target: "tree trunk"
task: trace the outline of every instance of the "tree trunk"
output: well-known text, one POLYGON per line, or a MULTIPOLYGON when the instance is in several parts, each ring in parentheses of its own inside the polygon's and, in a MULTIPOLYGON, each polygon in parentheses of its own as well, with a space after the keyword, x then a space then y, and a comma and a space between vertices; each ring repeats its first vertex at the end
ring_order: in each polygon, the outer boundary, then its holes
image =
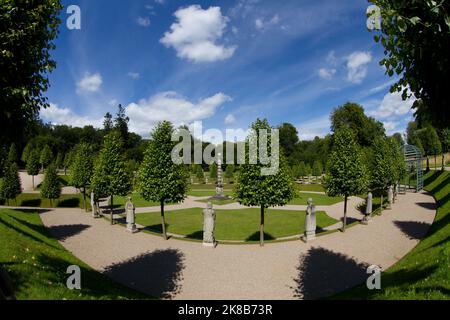
POLYGON ((87 210, 86 195, 86 189, 84 186, 83 191, 83 203, 85 211, 85 212, 89 211, 87 210))
POLYGON ((427 163, 427 166, 426 171, 429 172, 430 170, 429 159, 428 155, 426 159, 427 163))
POLYGON ((437 170, 437 157, 438 156, 434 155, 434 169, 437 170))
POLYGON ((445 156, 443 151, 442 156, 442 171, 445 171, 445 156))
POLYGON ((111 195, 110 204, 110 211, 111 225, 115 224, 114 223, 113 212, 113 195, 111 195))
POLYGON ((264 206, 261 206, 261 213, 260 230, 260 246, 264 246, 264 218, 265 210, 264 206))
POLYGON ((347 211, 347 203, 348 197, 349 196, 345 195, 344 204, 344 212, 343 223, 342 232, 345 232, 346 228, 347 211))
POLYGON ((64 168, 64 175, 67 175, 66 170, 67 172, 67 169, 65 165, 64 168))
POLYGON ((161 218, 162 232, 164 240, 167 240, 166 228, 164 212, 164 200, 161 200, 160 204, 161 208, 161 218))

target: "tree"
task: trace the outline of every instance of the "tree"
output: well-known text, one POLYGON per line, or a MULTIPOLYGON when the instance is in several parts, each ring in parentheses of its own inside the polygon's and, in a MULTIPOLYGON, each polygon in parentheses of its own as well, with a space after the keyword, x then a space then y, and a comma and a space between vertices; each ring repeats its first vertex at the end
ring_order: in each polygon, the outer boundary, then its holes
POLYGON ((210 166, 209 177, 213 180, 215 180, 217 177, 217 172, 218 168, 216 163, 214 161, 210 166))
POLYGON ((396 140, 397 144, 401 146, 405 144, 404 143, 403 137, 401 133, 396 133, 391 137, 396 140))
POLYGON ((415 104, 416 114, 426 115, 427 119, 437 128, 444 128, 450 126, 450 116, 448 107, 450 104, 448 76, 448 70, 450 70, 450 43, 448 39, 450 28, 450 1, 420 1, 400 0, 396 1, 388 0, 370 0, 381 9, 381 31, 373 38, 384 46, 386 56, 379 63, 386 68, 386 73, 391 77, 401 77, 392 87, 391 92, 400 91, 405 101, 409 96, 409 89, 418 99, 415 104))
POLYGON ((43 95, 49 86, 48 75, 55 68, 56 64, 51 58, 50 51, 55 48, 53 41, 57 36, 60 22, 59 15, 62 6, 59 0, 39 1, 33 1, 1 0, 0 5, 0 41, 1 45, 0 56, 0 110, 0 144, 8 144, 14 141, 18 142, 24 135, 28 126, 35 120, 41 107, 48 107, 47 98, 43 95))
POLYGON ((386 139, 379 137, 374 142, 372 149, 371 160, 370 158, 369 167, 370 182, 369 186, 371 190, 376 191, 380 193, 380 210, 383 211, 383 197, 384 193, 391 183, 392 175, 393 175, 392 168, 392 161, 386 140, 386 139))
POLYGON ((355 135, 350 129, 342 128, 335 133, 334 138, 334 144, 328 161, 327 170, 328 170, 324 183, 326 191, 329 196, 344 196, 344 209, 343 230, 345 233, 347 210, 347 201, 349 196, 360 194, 367 190, 368 184, 368 179, 367 170, 362 160, 362 154, 356 142, 355 135))
POLYGON ((127 169, 126 161, 123 155, 122 143, 120 136, 117 132, 112 131, 112 132, 105 136, 104 144, 94 170, 92 181, 92 189, 97 197, 110 196, 110 206, 111 224, 114 224, 113 211, 113 199, 115 195, 126 196, 131 189, 131 176, 127 169))
POLYGON ((21 184, 16 163, 8 161, 6 165, 4 177, 0 180, 0 199, 7 199, 9 206, 9 199, 15 199, 21 192, 21 184))
POLYGON ((421 142, 425 155, 427 159, 427 173, 430 169, 429 162, 429 156, 434 156, 436 164, 436 159, 437 155, 442 151, 440 141, 435 129, 430 126, 426 127, 418 130, 417 129, 416 134, 418 138, 421 142))
POLYGON ((64 158, 62 152, 58 152, 57 155, 55 162, 55 165, 57 169, 59 169, 63 168, 63 162, 64 158))
POLYGON ((129 138, 128 126, 129 118, 125 113, 125 109, 120 103, 118 106, 118 111, 116 115, 116 117, 114 121, 114 129, 118 131, 119 132, 121 137, 125 144, 128 144, 129 138))
POLYGON ((288 123, 283 123, 282 125, 278 127, 279 131, 279 133, 280 145, 284 152, 285 156, 289 159, 293 153, 295 149, 295 147, 299 141, 298 132, 297 130, 292 124, 288 123))
POLYGON ((312 173, 312 169, 309 163, 307 165, 306 163, 305 172, 307 177, 310 177, 312 173))
POLYGON ((385 130, 383 124, 373 118, 365 116, 364 108, 358 104, 349 102, 339 107, 334 110, 331 115, 331 128, 333 132, 335 132, 341 129, 346 128, 354 132, 357 143, 362 147, 370 146, 375 138, 381 136, 385 136, 385 130))
POLYGON ((111 113, 107 112, 104 117, 103 128, 104 131, 106 135, 107 134, 113 129, 113 122, 111 113))
POLYGON ((40 154, 40 163, 43 169, 49 165, 52 162, 53 158, 53 154, 49 146, 47 145, 45 145, 40 154))
POLYGON ((14 143, 12 143, 9 150, 7 161, 10 163, 16 163, 17 165, 18 159, 16 147, 14 143))
POLYGON ((449 153, 450 151, 450 128, 446 128, 441 131, 441 135, 442 153, 442 169, 444 172, 445 168, 445 153, 449 153))
POLYGON ((201 165, 196 165, 196 177, 198 180, 198 181, 203 183, 204 181, 204 172, 201 165))
POLYGON ((392 175, 389 179, 389 183, 396 185, 403 181, 406 176, 407 172, 407 168, 404 154, 401 148, 402 144, 394 137, 392 137, 387 139, 387 146, 388 148, 392 175))
POLYGON ((59 198, 61 193, 61 186, 58 177, 56 168, 54 164, 50 164, 47 169, 45 173, 45 176, 42 184, 41 191, 41 197, 47 199, 51 200, 50 201, 51 207, 53 204, 53 200, 59 198))
POLYGON ((228 164, 226 167, 225 174, 225 178, 227 178, 229 183, 232 183, 233 181, 234 175, 234 171, 235 169, 233 164, 228 164))
POLYGON ((22 153, 21 160, 25 163, 29 162, 28 161, 28 158, 33 149, 31 143, 27 143, 27 144, 24 149, 22 153))
POLYGON ((83 202, 85 211, 87 211, 86 196, 86 189, 90 184, 93 172, 93 162, 92 151, 91 147, 87 144, 81 143, 76 149, 71 169, 71 185, 82 190, 83 196, 83 202))
POLYGON ((187 192, 188 184, 188 172, 183 164, 177 164, 173 162, 171 157, 172 151, 176 144, 171 138, 174 131, 172 124, 166 120, 157 124, 152 133, 150 142, 144 156, 144 160, 139 171, 139 186, 140 192, 143 198, 148 201, 159 201, 161 209, 161 222, 164 239, 167 239, 164 212, 164 204, 168 202, 177 203, 183 201, 187 192))
POLYGON ((246 163, 241 165, 238 180, 234 190, 234 197, 238 200, 241 205, 250 206, 259 206, 261 210, 260 221, 260 245, 263 246, 264 242, 264 218, 266 209, 273 206, 284 206, 295 197, 295 191, 287 162, 282 153, 277 150, 272 150, 271 145, 271 136, 270 134, 272 129, 266 119, 262 120, 258 119, 251 126, 252 131, 246 141, 246 163), (268 156, 274 155, 279 157, 279 169, 275 174, 269 175, 263 175, 261 169, 268 167, 261 163, 259 150, 252 150, 257 155, 257 164, 249 164, 249 142, 254 139, 260 143, 259 138, 260 134, 260 130, 267 130, 268 134, 268 148, 267 152, 268 156))
POLYGON ((300 162, 298 166, 296 171, 298 175, 298 178, 299 176, 302 180, 306 175, 307 177, 307 169, 305 163, 305 162, 301 161, 303 162, 300 162))
POLYGON ((67 175, 67 167, 68 169, 71 165, 73 160, 74 154, 73 150, 71 150, 65 154, 63 162, 64 170, 64 175, 67 175))
POLYGON ((313 170, 312 168, 313 174, 316 178, 317 177, 321 176, 323 172, 322 164, 318 161, 315 161, 313 165, 313 170))
POLYGON ((39 174, 39 155, 37 150, 32 150, 27 158, 26 166, 27 174, 32 176, 32 187, 34 190, 34 176, 38 174, 39 174))

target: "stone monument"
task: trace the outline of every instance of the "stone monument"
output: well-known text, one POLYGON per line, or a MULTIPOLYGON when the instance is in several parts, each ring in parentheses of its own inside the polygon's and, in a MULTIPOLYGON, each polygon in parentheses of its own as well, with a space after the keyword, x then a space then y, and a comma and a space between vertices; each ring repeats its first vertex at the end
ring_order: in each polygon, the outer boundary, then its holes
POLYGON ((209 200, 228 200, 231 198, 229 197, 224 195, 223 186, 223 177, 221 153, 218 153, 217 160, 217 175, 216 192, 215 196, 211 197, 209 200))
POLYGON ((215 247, 216 243, 214 235, 215 229, 215 220, 216 216, 211 202, 208 202, 207 205, 206 209, 203 210, 203 216, 204 220, 203 227, 203 246, 210 247, 215 247))
POLYGON ((96 201, 95 198, 94 192, 91 192, 90 203, 91 204, 92 216, 94 218, 99 218, 100 216, 98 212, 98 206, 96 201))
POLYGON ((308 242, 315 239, 316 227, 316 211, 314 203, 313 205, 313 201, 310 197, 308 200, 308 206, 306 212, 305 225, 305 229, 304 242, 308 242))
POLYGON ((135 220, 135 209, 134 205, 131 200, 131 197, 128 197, 128 200, 126 204, 125 205, 126 220, 127 226, 127 230, 132 233, 134 233, 138 231, 136 227, 135 220))
POLYGON ((366 202, 366 207, 365 214, 361 222, 362 224, 366 225, 369 223, 370 219, 370 215, 372 214, 373 208, 373 196, 369 191, 366 202))
POLYGON ((386 209, 389 210, 393 209, 392 208, 393 200, 393 188, 391 185, 388 190, 388 204, 386 209))

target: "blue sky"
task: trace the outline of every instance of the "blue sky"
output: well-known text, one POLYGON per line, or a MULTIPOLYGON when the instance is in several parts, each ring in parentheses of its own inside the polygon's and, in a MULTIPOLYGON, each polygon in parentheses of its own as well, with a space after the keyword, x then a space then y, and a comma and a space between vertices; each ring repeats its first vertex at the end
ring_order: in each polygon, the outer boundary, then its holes
POLYGON ((165 119, 178 124, 191 124, 197 121, 203 121, 203 129, 245 129, 258 117, 267 117, 273 126, 288 121, 296 126, 302 139, 309 139, 329 133, 329 113, 336 107, 348 101, 361 103, 368 113, 384 123, 388 133, 403 132, 412 115, 410 110, 413 100, 403 102, 398 94, 389 94, 389 88, 393 81, 378 64, 383 55, 382 47, 373 41, 373 34, 367 30, 365 13, 369 3, 364 0, 294 0, 290 1, 256 0, 198 1, 152 0, 114 1, 109 0, 62 1, 66 8, 73 3, 81 8, 81 30, 68 30, 65 22, 69 15, 64 10, 61 15, 63 22, 53 55, 58 67, 50 76, 51 87, 47 93, 51 107, 42 111, 40 116, 47 122, 77 126, 89 124, 100 127, 105 112, 115 113, 118 102, 126 107, 132 131, 147 137, 156 122, 165 119))

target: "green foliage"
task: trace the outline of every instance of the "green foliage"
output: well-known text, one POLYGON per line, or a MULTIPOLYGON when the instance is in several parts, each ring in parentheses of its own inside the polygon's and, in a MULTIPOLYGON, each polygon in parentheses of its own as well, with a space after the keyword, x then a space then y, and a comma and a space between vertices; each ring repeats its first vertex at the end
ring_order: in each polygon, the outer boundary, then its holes
POLYGON ((7 161, 10 163, 17 163, 18 161, 17 151, 16 147, 14 143, 12 143, 9 150, 8 155, 7 161))
POLYGON ((64 157, 63 164, 65 168, 69 168, 72 164, 74 156, 74 152, 75 151, 71 150, 70 151, 66 153, 64 157))
POLYGON ((57 36, 60 20, 58 16, 62 7, 59 0, 35 1, 1 0, 0 5, 0 41, 1 45, 0 56, 0 103, 0 143, 8 143, 18 140, 22 137, 29 123, 35 120, 40 108, 48 106, 47 99, 43 94, 49 86, 48 75, 55 67, 56 63, 50 58, 50 51, 55 48, 53 41, 57 36))
POLYGON ((312 168, 311 168, 310 164, 307 164, 305 168, 306 177, 307 175, 308 177, 311 176, 312 172, 312 168))
POLYGON ((313 165, 313 170, 312 168, 313 174, 316 177, 321 176, 323 172, 323 168, 321 163, 319 161, 315 161, 313 165))
POLYGON ((210 170, 209 173, 209 177, 214 180, 215 179, 217 178, 217 172, 218 168, 216 163, 214 162, 210 165, 209 170, 210 170))
POLYGON ((234 176, 234 173, 235 169, 234 165, 230 164, 228 164, 225 171, 225 178, 227 178, 229 180, 233 180, 234 176))
POLYGON ((425 121, 429 121, 438 128, 448 127, 450 123, 448 85, 448 76, 447 72, 450 68, 450 43, 449 39, 450 29, 450 1, 434 1, 430 0, 422 1, 400 0, 396 1, 388 0, 372 0, 370 1, 381 8, 382 24, 381 33, 377 32, 375 40, 383 45, 386 57, 381 60, 379 64, 386 68, 386 73, 390 76, 400 76, 400 80, 392 86, 391 92, 400 91, 405 100, 409 95, 408 90, 410 89, 418 99, 415 104, 416 116, 425 121))
POLYGON ((183 164, 175 164, 172 160, 171 155, 172 151, 176 144, 171 138, 174 131, 172 124, 166 121, 158 123, 151 135, 151 140, 145 153, 144 160, 139 171, 139 186, 140 192, 143 198, 148 201, 154 201, 170 203, 177 203, 183 201, 187 192, 188 184, 188 174, 183 164))
POLYGON ((53 154, 49 146, 47 145, 45 145, 40 154, 40 161, 39 159, 40 164, 44 167, 48 166, 52 161, 53 159, 53 154))
POLYGON ((27 144, 24 149, 22 153, 21 160, 26 163, 28 162, 28 158, 30 154, 31 153, 33 148, 31 144, 32 143, 27 143, 27 144))
POLYGON ((299 141, 298 132, 296 128, 292 124, 288 123, 283 123, 282 125, 278 127, 279 130, 280 146, 284 153, 287 158, 290 158, 291 156, 294 152, 296 146, 299 141))
POLYGON ((71 175, 70 180, 71 185, 77 188, 81 188, 85 190, 90 183, 92 177, 93 171, 93 164, 92 149, 88 144, 82 143, 77 147, 74 155, 74 159, 70 171, 71 175))
POLYGON ((21 184, 16 163, 14 162, 7 162, 4 177, 0 181, 0 199, 13 199, 17 197, 21 192, 21 184))
MULTIPOLYGON (((249 147, 247 144, 246 163, 241 165, 239 175, 238 181, 235 187, 234 196, 238 200, 240 204, 247 206, 258 206, 264 208, 268 208, 274 206, 281 206, 285 205, 295 197, 295 190, 292 182, 292 178, 284 156, 280 152, 279 159, 279 169, 277 173, 273 175, 262 175, 261 169, 268 166, 261 163, 258 155, 257 164, 249 164, 249 147)), ((271 155, 270 144, 270 136, 271 128, 266 119, 262 120, 259 119, 252 124, 252 129, 255 130, 254 134, 259 135, 258 130, 264 129, 268 131, 268 154, 271 155)), ((247 141, 252 138, 248 137, 247 141)))
POLYGON ((118 106, 118 111, 114 120, 114 129, 119 132, 121 138, 124 143, 127 144, 129 139, 128 140, 129 136, 128 127, 129 117, 127 117, 125 113, 125 109, 120 103, 118 106))
POLYGON ((118 133, 113 131, 105 136, 104 144, 99 157, 95 166, 92 181, 92 187, 96 197, 119 195, 126 196, 131 189, 131 176, 127 169, 122 147, 122 142, 118 133))
POLYGON ((204 173, 202 167, 202 166, 197 164, 195 167, 195 174, 197 179, 202 182, 204 181, 204 173))
POLYGON ((333 148, 329 158, 327 168, 328 172, 325 178, 325 184, 326 193, 330 196, 350 196, 364 193, 367 189, 369 183, 367 170, 362 160, 362 154, 356 142, 354 133, 348 129, 343 128, 335 133, 333 148))
POLYGON ((294 167, 294 173, 296 178, 302 178, 306 176, 307 174, 305 162, 302 161, 297 165, 294 167))
POLYGON ((57 155, 55 162, 55 165, 57 169, 61 169, 63 166, 63 159, 64 161, 63 154, 60 152, 58 152, 57 155))
POLYGON ((33 176, 39 174, 39 155, 37 150, 32 150, 28 156, 27 159, 26 166, 27 174, 33 176))
POLYGON ((104 131, 106 135, 107 134, 113 129, 113 122, 111 113, 107 112, 104 117, 103 128, 104 131))
POLYGON ((371 191, 379 191, 383 192, 393 183, 391 182, 392 176, 392 170, 393 166, 392 159, 390 156, 390 152, 389 147, 385 138, 379 138, 375 139, 372 148, 372 152, 369 164, 370 186, 371 191))
POLYGON ((41 192, 41 197, 47 199, 54 200, 52 199, 57 199, 60 197, 61 193, 61 186, 58 177, 55 165, 51 164, 47 169, 45 173, 44 181, 43 181, 40 192, 41 192))

